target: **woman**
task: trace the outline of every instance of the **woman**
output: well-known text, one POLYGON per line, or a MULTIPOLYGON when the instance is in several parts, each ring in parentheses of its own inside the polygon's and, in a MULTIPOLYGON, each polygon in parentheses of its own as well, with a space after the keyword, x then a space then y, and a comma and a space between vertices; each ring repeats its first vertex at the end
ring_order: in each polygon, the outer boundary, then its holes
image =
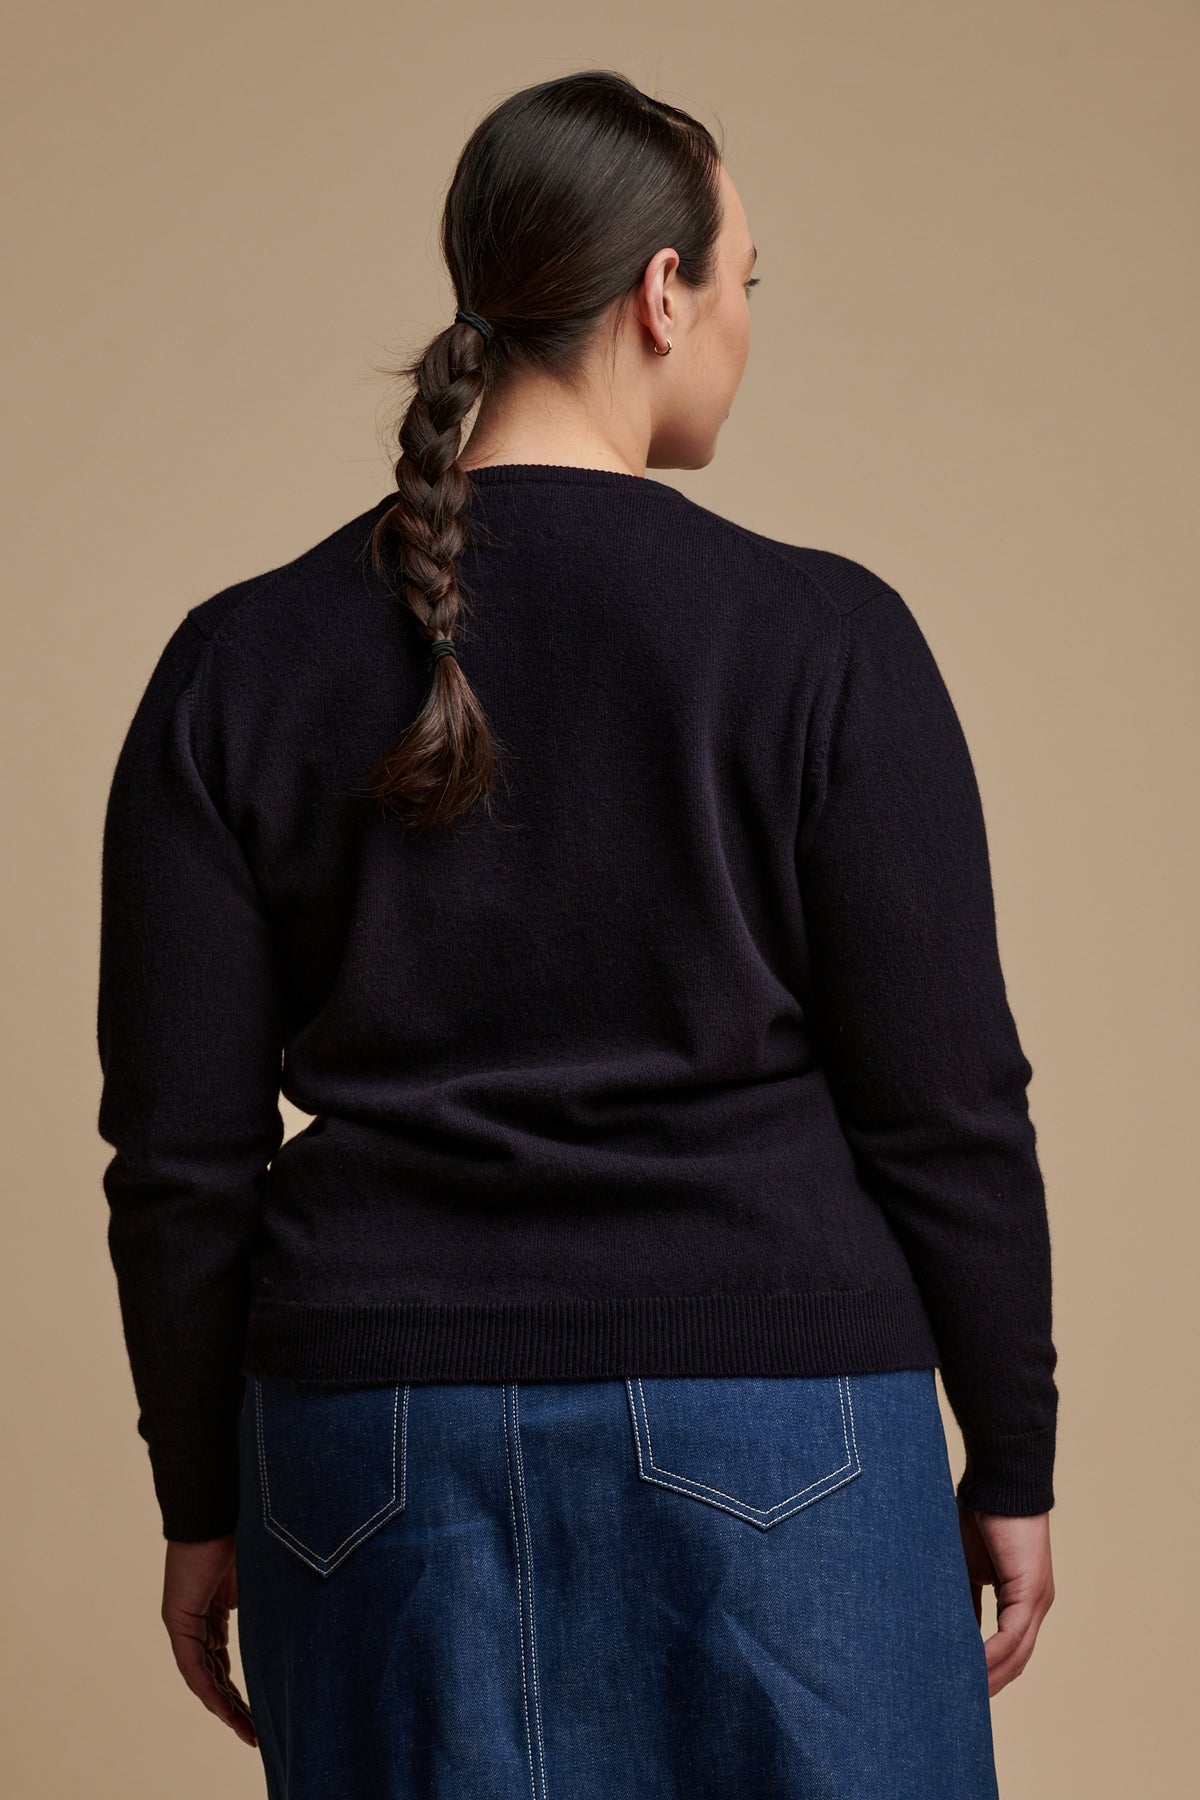
POLYGON ((261 1754, 272 1797, 730 1795, 979 1800, 996 1793, 988 1699, 1024 1667, 1053 1592, 1048 1534, 1056 1411, 1048 1230, 1022 1051, 1004 993, 979 792, 955 710, 915 618, 894 588, 853 559, 749 532, 645 473, 708 465, 747 359, 754 247, 739 197, 705 128, 608 71, 585 71, 513 94, 467 142, 446 201, 443 245, 460 308, 415 361, 392 493, 298 557, 191 607, 159 657, 117 763, 105 826, 99 1023, 111 1254, 167 1547, 163 1617, 187 1684, 261 1754), (938 1365, 968 1450, 956 1489, 936 1401, 938 1365), (236 1604, 249 1707, 230 1676, 226 1624, 236 1604), (281 1145, 280 1088, 313 1122, 281 1145), (997 1588, 1000 1629, 982 1641, 982 1585, 997 1588))

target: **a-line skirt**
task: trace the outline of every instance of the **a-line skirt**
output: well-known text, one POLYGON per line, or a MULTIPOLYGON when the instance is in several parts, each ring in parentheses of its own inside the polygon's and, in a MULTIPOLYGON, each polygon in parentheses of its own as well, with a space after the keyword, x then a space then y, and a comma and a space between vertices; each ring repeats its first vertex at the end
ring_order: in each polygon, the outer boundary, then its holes
POLYGON ((248 1376, 241 1418, 241 1503, 237 1530, 238 1644, 270 1800, 859 1800, 997 1800, 984 1642, 974 1613, 933 1369, 825 1377, 642 1377, 554 1382, 375 1385, 343 1389, 248 1376))

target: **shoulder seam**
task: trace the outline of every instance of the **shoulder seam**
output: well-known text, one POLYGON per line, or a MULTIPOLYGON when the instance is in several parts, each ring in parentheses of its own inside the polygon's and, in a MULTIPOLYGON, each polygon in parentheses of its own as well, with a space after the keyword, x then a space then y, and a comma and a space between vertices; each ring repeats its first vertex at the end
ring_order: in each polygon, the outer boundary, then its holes
MULTIPOLYGON (((720 524, 740 536, 755 549, 766 554, 783 566, 794 576, 798 576, 819 594, 824 603, 834 612, 838 611, 823 583, 809 571, 790 559, 787 555, 770 544, 763 541, 762 536, 739 522, 720 515, 712 515, 719 518, 720 524)), ((681 494, 680 498, 687 502, 689 497, 681 494)))
POLYGON ((245 582, 236 582, 199 602, 196 607, 188 610, 187 617, 208 643, 227 642, 229 630, 246 605, 256 599, 283 576, 299 558, 294 559, 245 582), (215 630, 207 631, 194 615, 198 607, 209 604, 238 587, 245 589, 229 606, 215 630))
POLYGON ((890 595, 896 595, 896 590, 886 583, 872 593, 865 595, 851 606, 845 609, 843 616, 848 617, 866 605, 880 600, 890 595))
MULTIPOLYGON (((783 564, 793 575, 797 575, 818 593, 829 609, 839 617, 847 617, 868 603, 879 598, 885 593, 894 593, 894 589, 873 571, 868 571, 880 585, 875 591, 867 594, 850 606, 842 608, 836 605, 828 589, 818 576, 791 559, 786 553, 763 541, 763 536, 738 522, 720 515, 713 514, 720 524, 742 537, 755 548, 766 553, 779 563, 783 564)), ((689 497, 673 489, 685 504, 690 504, 689 497)), ((796 550, 803 550, 803 546, 796 545, 796 550)))

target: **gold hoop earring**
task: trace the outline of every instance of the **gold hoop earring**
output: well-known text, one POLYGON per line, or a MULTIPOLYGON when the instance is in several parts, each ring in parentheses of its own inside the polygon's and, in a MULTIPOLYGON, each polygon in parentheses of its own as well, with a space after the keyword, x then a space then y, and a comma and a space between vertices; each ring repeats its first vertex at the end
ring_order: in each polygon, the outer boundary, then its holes
POLYGON ((666 350, 660 350, 657 345, 652 343, 652 348, 655 354, 660 355, 665 355, 670 353, 671 347, 671 339, 668 337, 666 350))

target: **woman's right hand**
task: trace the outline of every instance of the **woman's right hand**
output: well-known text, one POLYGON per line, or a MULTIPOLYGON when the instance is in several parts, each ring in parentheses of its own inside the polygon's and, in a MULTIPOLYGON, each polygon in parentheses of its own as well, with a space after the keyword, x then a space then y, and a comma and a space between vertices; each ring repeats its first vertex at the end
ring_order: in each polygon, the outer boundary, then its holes
POLYGON ((1055 1594, 1051 1559, 1049 1513, 1027 1516, 990 1515, 959 1505, 960 1528, 977 1621, 982 1625, 982 1589, 985 1584, 995 1589, 997 1609, 997 1631, 985 1641, 990 1698, 1022 1672, 1032 1654, 1042 1621, 1053 1602, 1055 1594))

